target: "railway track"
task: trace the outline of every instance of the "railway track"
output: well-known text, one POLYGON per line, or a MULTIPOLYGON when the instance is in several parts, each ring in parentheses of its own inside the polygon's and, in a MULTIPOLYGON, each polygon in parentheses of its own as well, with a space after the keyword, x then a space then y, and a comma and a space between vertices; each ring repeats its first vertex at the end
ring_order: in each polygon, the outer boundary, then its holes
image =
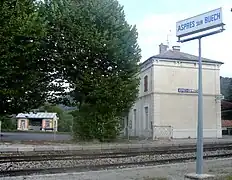
MULTIPOLYGON (((196 150, 196 146, 192 145, 190 146, 182 146, 162 147, 158 147, 139 149, 138 148, 126 150, 122 150, 120 149, 115 151, 109 150, 104 150, 100 152, 88 151, 62 151, 40 152, 33 152, 28 153, 28 152, 21 154, 19 151, 18 153, 0 154, 0 164, 6 162, 32 161, 37 160, 35 161, 43 160, 41 161, 48 160, 57 160, 69 157, 71 158, 76 157, 81 160, 82 159, 106 158, 130 157, 134 156, 143 155, 166 154, 180 153, 191 152, 195 152, 196 150)), ((226 150, 232 150, 232 144, 230 143, 227 143, 223 144, 210 144, 204 145, 204 151, 226 150)))
MULTIPOLYGON (((0 156, 0 176, 15 176, 22 175, 39 174, 50 173, 73 172, 78 172, 90 170, 97 170, 115 168, 121 168, 137 166, 156 165, 161 164, 195 160, 195 155, 196 147, 188 147, 180 148, 174 147, 176 148, 165 149, 159 148, 151 150, 123 152, 119 152, 97 153, 95 154, 81 153, 55 154, 57 155, 51 154, 52 155, 47 154, 28 156, 24 155, 24 156, 19 155, 15 156, 0 156), (67 161, 68 165, 61 165, 58 163, 62 163, 67 161), (53 165, 54 161, 57 165, 53 165)), ((215 158, 232 157, 232 144, 214 145, 204 147, 205 154, 204 158, 215 158)))
MULTIPOLYGON (((167 149, 163 149, 159 148, 155 149, 135 151, 131 150, 132 151, 118 152, 108 152, 96 153, 76 152, 63 153, 52 154, 48 154, 28 155, 22 155, 18 154, 14 155, 1 155, 0 158, 0 164, 5 163, 20 162, 24 161, 25 162, 32 161, 36 161, 57 160, 67 160, 71 159, 82 160, 96 159, 113 158, 121 158, 132 157, 142 155, 147 155, 168 154, 177 154, 189 152, 188 153, 196 152, 196 147, 184 147, 182 148, 178 147, 172 148, 174 147, 167 149)), ((221 145, 206 146, 204 147, 204 151, 228 150, 232 150, 232 144, 225 144, 221 145)))
MULTIPOLYGON (((182 162, 193 161, 197 158, 193 157, 186 157, 184 158, 178 158, 166 159, 154 161, 144 161, 140 162, 120 163, 110 164, 96 165, 80 166, 74 167, 54 168, 43 168, 29 169, 11 170, 1 171, 0 173, 0 177, 13 176, 31 175, 42 174, 47 174, 64 173, 77 172, 81 172, 93 170, 113 169, 114 168, 125 168, 143 166, 159 165, 162 164, 175 163, 182 162)), ((221 158, 232 157, 232 152, 231 154, 217 155, 208 156, 204 156, 204 159, 221 158)))

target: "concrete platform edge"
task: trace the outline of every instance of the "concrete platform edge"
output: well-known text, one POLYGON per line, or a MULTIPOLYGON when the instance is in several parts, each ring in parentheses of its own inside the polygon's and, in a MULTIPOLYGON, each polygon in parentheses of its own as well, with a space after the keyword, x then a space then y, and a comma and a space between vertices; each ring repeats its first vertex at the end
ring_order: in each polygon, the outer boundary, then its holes
MULTIPOLYGON (((159 147, 163 148, 168 147, 179 147, 192 146, 196 145, 196 142, 184 142, 178 141, 180 142, 172 141, 167 142, 157 141, 152 141, 154 142, 140 143, 130 143, 124 144, 120 143, 116 144, 109 144, 111 143, 105 144, 101 144, 81 145, 73 145, 69 144, 65 145, 55 145, 39 146, 18 144, 6 145, 0 145, 0 152, 29 152, 36 151, 34 152, 41 151, 73 151, 78 150, 76 151, 83 150, 104 150, 125 149, 129 149, 127 150, 134 149, 152 148, 159 147)), ((232 141, 228 140, 220 141, 219 139, 214 142, 213 141, 203 143, 206 145, 213 144, 211 145, 216 145, 225 144, 232 145, 232 141)))

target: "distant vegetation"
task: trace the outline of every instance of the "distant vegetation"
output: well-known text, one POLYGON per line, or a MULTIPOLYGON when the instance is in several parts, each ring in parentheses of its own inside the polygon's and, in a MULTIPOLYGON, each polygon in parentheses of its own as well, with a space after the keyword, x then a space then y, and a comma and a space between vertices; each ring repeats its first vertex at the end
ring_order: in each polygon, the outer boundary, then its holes
POLYGON ((2 131, 9 131, 16 130, 17 127, 16 126, 17 122, 16 124, 16 119, 11 116, 0 116, 0 119, 2 123, 1 128, 2 131))
MULTIPOLYGON (((221 94, 224 95, 224 100, 231 102, 232 102, 232 78, 226 77, 222 77, 220 78, 221 94)), ((227 108, 225 110, 225 106, 222 110, 221 116, 222 114, 222 119, 227 120, 232 120, 232 111, 227 108)))
POLYGON ((232 78, 226 77, 220 77, 220 82, 221 94, 224 95, 225 99, 226 100, 230 100, 231 102, 232 98, 231 100, 232 86, 232 78))

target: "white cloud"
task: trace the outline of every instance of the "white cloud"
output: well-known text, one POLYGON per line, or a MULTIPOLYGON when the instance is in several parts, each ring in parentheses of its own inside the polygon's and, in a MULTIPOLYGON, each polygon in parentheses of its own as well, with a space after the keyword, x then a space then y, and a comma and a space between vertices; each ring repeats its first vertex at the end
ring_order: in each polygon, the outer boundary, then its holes
POLYGON ((145 18, 141 21, 137 23, 136 22, 137 26, 139 35, 138 41, 140 46, 142 50, 142 61, 153 55, 158 54, 158 45, 162 42, 167 44, 167 35, 169 35, 169 46, 177 45, 177 44, 181 46, 181 51, 192 54, 198 55, 198 44, 197 40, 181 44, 177 43, 177 39, 175 35, 175 23, 180 20, 220 7, 224 8, 223 9, 223 20, 226 25, 225 28, 226 30, 222 33, 208 37, 202 39, 202 56, 208 58, 215 60, 221 61, 225 63, 221 68, 221 76, 228 76, 232 77, 232 71, 230 70, 232 66, 232 45, 231 47, 232 39, 232 12, 229 11, 232 7, 231 4, 223 4, 225 5, 217 4, 212 4, 208 8, 202 7, 197 10, 199 11, 194 14, 190 13, 180 13, 176 14, 172 13, 166 14, 147 14, 145 18), (169 32, 171 29, 171 33, 169 32))

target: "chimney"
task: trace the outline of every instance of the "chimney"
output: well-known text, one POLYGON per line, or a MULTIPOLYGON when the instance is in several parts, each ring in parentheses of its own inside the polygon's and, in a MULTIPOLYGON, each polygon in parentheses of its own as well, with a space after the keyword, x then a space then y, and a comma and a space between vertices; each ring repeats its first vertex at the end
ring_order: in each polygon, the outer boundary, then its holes
POLYGON ((180 53, 180 46, 172 46, 173 51, 179 51, 180 53))
POLYGON ((168 49, 168 45, 164 45, 162 42, 159 46, 159 54, 161 54, 167 51, 168 49))

